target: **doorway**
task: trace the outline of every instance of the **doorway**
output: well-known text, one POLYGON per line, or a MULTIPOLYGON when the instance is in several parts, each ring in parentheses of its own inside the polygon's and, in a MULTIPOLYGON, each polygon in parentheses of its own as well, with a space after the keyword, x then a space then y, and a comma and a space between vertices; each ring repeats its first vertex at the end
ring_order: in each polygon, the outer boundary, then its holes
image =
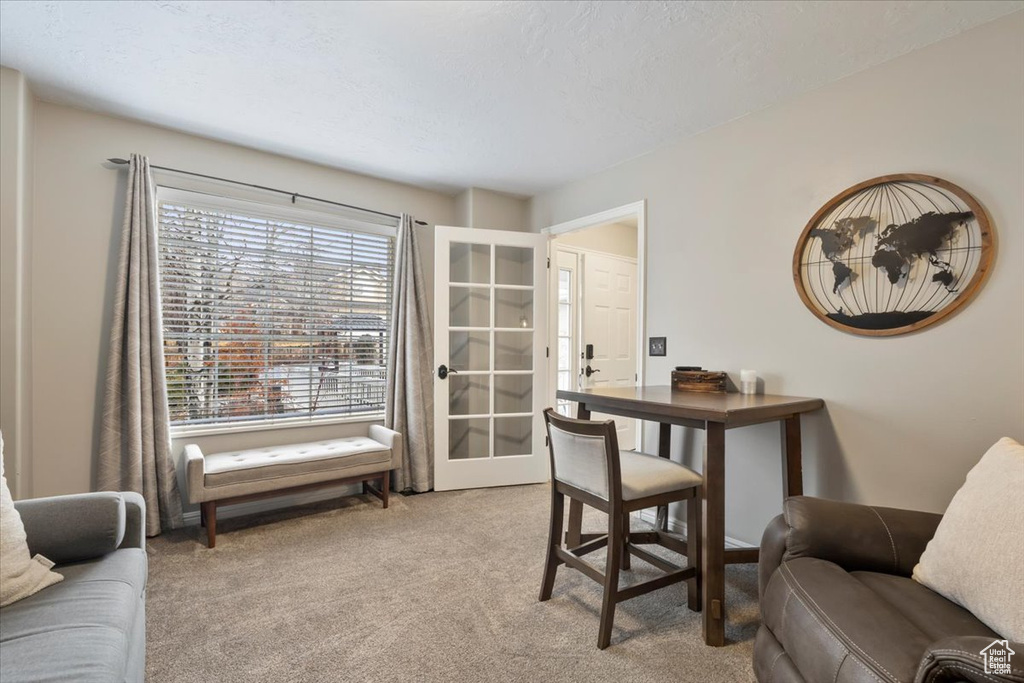
MULTIPOLYGON (((575 416, 575 403, 555 399, 556 389, 635 386, 643 375, 644 293, 644 257, 645 207, 643 201, 632 204, 551 227, 544 231, 552 237, 549 246, 550 264, 550 371, 551 401, 558 411, 569 416, 575 416)), ((637 421, 618 418, 616 423, 620 447, 627 449, 641 448, 642 429, 637 421)), ((603 415, 595 414, 593 419, 606 419, 603 415)))

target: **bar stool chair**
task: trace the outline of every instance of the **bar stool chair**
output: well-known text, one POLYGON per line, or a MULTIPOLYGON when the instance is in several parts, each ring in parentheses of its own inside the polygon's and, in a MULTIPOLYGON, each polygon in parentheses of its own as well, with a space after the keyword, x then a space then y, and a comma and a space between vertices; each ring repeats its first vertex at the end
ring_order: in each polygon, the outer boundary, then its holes
POLYGON ((552 499, 547 556, 539 599, 546 602, 551 596, 558 565, 565 564, 580 571, 604 587, 597 648, 604 649, 610 644, 615 608, 618 603, 682 581, 688 581, 688 607, 694 611, 701 611, 700 538, 700 492, 703 477, 684 466, 660 457, 628 451, 619 451, 614 421, 589 421, 566 418, 548 407, 544 412, 549 442, 552 478, 552 499), (659 529, 649 532, 630 533, 629 512, 687 500, 687 538, 685 545, 677 538, 659 529), (584 534, 581 545, 574 548, 562 548, 564 499, 566 495, 608 514, 608 534, 584 534), (629 553, 665 572, 652 579, 621 589, 618 584, 620 570, 629 553), (657 544, 687 556, 687 567, 683 568, 640 548, 638 544, 657 544), (581 557, 604 547, 608 549, 604 574, 581 557))

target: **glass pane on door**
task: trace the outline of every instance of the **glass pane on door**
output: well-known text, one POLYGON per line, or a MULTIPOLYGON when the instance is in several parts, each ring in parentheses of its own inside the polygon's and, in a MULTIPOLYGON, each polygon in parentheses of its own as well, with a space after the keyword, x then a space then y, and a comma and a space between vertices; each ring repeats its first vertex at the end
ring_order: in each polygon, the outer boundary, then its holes
POLYGON ((531 413, 533 402, 532 390, 533 386, 533 379, 532 374, 500 375, 494 376, 494 410, 495 414, 510 413, 531 413))
POLYGON ((486 328, 490 326, 490 301, 491 291, 489 287, 472 287, 451 285, 450 290, 450 307, 449 323, 451 327, 481 327, 486 328))
POLYGON ((449 320, 449 367, 457 372, 448 377, 450 446, 450 459, 468 459, 528 454, 532 445, 534 309, 533 272, 534 256, 532 248, 454 242, 450 245, 449 320), (528 417, 497 417, 497 415, 524 415, 528 417), (494 374, 515 372, 520 374, 494 374))
POLYGON ((472 244, 453 242, 450 246, 450 283, 490 283, 491 246, 486 244, 472 244))
POLYGON ((533 285, 533 249, 529 248, 509 246, 495 246, 495 262, 496 276, 495 283, 500 285, 529 286, 533 285))
POLYGON ((468 415, 490 415, 490 375, 450 375, 449 406, 449 415, 453 416, 468 415))
POLYGON ((517 417, 495 417, 495 456, 500 457, 529 455, 532 450, 532 416, 521 416, 517 417))
POLYGON ((490 418, 480 418, 478 419, 457 419, 449 420, 449 460, 457 460, 487 458, 489 454, 490 430, 490 418))
POLYGON ((523 371, 532 370, 533 362, 533 336, 532 332, 508 331, 498 331, 494 333, 495 359, 495 370, 508 371, 523 371))
POLYGON ((503 289, 499 288, 495 290, 496 303, 495 326, 499 328, 533 329, 533 289, 503 289))
POLYGON ((456 330, 449 333, 449 366, 458 372, 473 371, 490 371, 490 331, 460 331, 456 330))

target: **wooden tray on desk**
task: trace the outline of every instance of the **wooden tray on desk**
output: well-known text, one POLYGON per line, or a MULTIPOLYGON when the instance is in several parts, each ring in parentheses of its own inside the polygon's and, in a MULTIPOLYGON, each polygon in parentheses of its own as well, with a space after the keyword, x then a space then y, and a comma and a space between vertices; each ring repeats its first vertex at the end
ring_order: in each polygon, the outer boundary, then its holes
POLYGON ((704 371, 673 371, 671 377, 673 390, 680 391, 711 393, 727 393, 727 376, 726 372, 704 371))

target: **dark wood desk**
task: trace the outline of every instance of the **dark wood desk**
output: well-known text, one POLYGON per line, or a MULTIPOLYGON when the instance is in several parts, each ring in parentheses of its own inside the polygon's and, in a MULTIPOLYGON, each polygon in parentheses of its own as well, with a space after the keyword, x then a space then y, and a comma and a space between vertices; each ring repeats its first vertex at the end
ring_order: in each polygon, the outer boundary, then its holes
MULTIPOLYGON (((703 632, 707 645, 723 646, 725 618, 724 564, 757 562, 758 549, 725 549, 724 507, 725 457, 725 429, 776 421, 780 422, 782 447, 783 497, 802 494, 800 415, 824 407, 822 399, 767 395, 718 394, 674 391, 668 386, 593 388, 581 391, 558 390, 557 398, 578 403, 577 417, 588 420, 592 411, 660 423, 658 455, 669 458, 671 425, 677 425, 705 430, 706 438, 703 460, 702 553, 703 595, 703 632)), ((582 504, 571 501, 566 542, 571 548, 580 544, 582 504)), ((664 511, 659 510, 659 527, 664 519, 664 511)))

